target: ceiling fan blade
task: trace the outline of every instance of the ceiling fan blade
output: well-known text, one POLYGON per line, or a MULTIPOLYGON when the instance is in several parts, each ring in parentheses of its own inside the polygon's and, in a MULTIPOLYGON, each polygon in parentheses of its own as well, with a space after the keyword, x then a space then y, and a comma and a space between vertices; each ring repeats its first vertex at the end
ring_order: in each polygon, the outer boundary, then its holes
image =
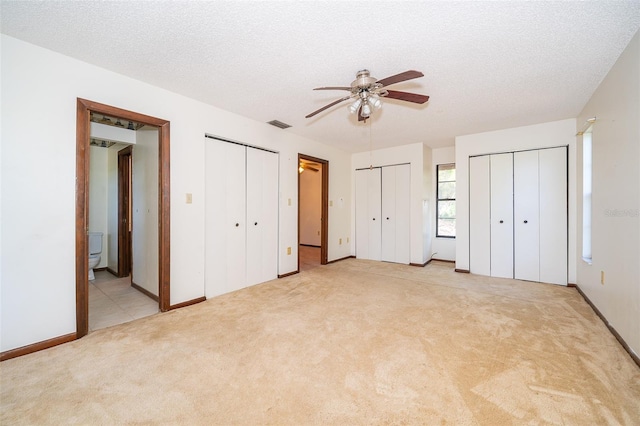
POLYGON ((421 77, 425 76, 422 72, 413 70, 409 70, 377 81, 384 86, 387 86, 404 81, 421 77))
POLYGON ((309 118, 333 106, 350 98, 351 98, 351 95, 350 95, 339 99, 305 116, 305 118, 309 118))
POLYGON ((388 94, 384 97, 389 98, 421 104, 425 103, 429 100, 429 96, 412 93, 392 90, 387 90, 388 94))
POLYGON ((351 87, 319 87, 317 88, 312 89, 315 90, 345 90, 350 91, 351 89, 351 87))

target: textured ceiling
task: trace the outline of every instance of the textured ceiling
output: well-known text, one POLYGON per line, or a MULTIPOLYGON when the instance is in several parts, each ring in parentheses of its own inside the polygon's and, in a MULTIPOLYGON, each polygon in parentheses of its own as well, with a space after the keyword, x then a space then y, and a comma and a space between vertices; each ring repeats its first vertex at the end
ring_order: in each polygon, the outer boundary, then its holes
POLYGON ((29 1, 16 2, 1 0, 1 29, 3 33, 263 122, 277 119, 293 126, 285 130, 353 152, 412 143, 424 143, 433 147, 452 146, 455 136, 576 117, 640 26, 640 1, 495 2, 476 1, 458 2, 268 1, 171 1, 87 2, 29 1), (429 103, 418 105, 388 99, 366 124, 359 123, 343 103, 306 120, 304 116, 347 93, 311 90, 319 86, 348 86, 361 68, 367 68, 378 79, 411 69, 422 71, 426 76, 390 87, 431 96, 429 103))

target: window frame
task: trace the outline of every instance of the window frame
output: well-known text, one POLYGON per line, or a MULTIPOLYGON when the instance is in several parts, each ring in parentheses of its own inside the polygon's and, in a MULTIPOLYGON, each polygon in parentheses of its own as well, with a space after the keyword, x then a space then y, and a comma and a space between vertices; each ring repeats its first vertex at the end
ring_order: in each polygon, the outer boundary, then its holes
MULTIPOLYGON (((457 235, 440 235, 439 231, 440 227, 439 225, 441 219, 439 213, 439 206, 441 201, 454 202, 456 201, 456 198, 440 198, 440 183, 454 182, 457 191, 457 178, 453 180, 447 181, 440 181, 440 166, 446 166, 455 171, 456 169, 456 163, 444 163, 442 164, 436 164, 436 206, 435 210, 436 216, 436 238, 446 238, 455 239, 457 235)), ((457 214, 454 218, 455 223, 457 226, 457 214)), ((455 226, 454 231, 455 233, 455 226)))

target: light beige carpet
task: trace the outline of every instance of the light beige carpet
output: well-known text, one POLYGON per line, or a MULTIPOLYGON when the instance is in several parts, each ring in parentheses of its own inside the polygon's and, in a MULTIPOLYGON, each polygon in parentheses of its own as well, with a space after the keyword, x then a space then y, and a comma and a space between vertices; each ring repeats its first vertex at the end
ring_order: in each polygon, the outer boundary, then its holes
POLYGON ((552 424, 563 425, 616 424, 637 425, 640 421, 640 370, 574 288, 454 273, 450 264, 435 262, 424 268, 350 259, 223 296, 192 306, 95 332, 75 342, 0 363, 2 424, 285 424, 384 424, 471 425, 552 424))

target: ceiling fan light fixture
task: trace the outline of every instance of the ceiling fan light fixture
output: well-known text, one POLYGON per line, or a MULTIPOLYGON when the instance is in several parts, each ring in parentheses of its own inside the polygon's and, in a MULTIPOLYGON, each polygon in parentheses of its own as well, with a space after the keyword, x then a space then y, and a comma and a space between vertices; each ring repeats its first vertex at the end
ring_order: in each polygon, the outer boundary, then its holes
POLYGON ((382 105, 382 103, 378 96, 371 94, 370 94, 368 98, 368 102, 371 106, 372 107, 376 109, 380 109, 382 105))
POLYGON ((366 103, 363 104, 361 112, 362 117, 369 117, 371 113, 371 108, 368 102, 366 103))
POLYGON ((360 107, 362 103, 362 100, 359 98, 349 106, 349 112, 353 114, 357 112, 360 107))

